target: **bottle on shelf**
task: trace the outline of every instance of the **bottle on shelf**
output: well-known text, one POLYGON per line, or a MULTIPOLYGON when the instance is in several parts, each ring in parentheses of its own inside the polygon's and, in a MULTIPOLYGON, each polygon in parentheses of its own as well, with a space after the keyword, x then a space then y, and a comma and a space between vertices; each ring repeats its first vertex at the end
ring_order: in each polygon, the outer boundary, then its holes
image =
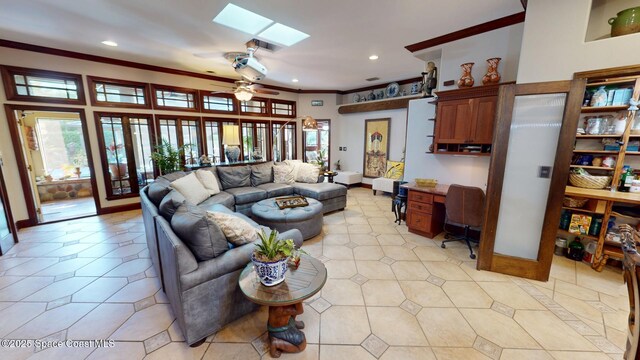
POLYGON ((630 189, 634 178, 633 171, 629 165, 624 165, 623 170, 618 188, 618 191, 625 192, 629 192, 630 189))

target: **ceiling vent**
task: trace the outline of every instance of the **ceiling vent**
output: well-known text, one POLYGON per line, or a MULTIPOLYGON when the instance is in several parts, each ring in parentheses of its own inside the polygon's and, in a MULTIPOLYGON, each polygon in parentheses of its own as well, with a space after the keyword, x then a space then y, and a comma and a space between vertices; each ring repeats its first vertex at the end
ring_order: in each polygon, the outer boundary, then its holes
POLYGON ((252 47, 254 46, 260 49, 263 49, 272 52, 274 52, 280 49, 280 47, 271 43, 269 43, 265 41, 254 38, 254 39, 250 40, 246 43, 247 47, 252 47))
POLYGON ((374 81, 380 80, 380 78, 378 77, 373 77, 365 79, 365 80, 369 82, 374 81))

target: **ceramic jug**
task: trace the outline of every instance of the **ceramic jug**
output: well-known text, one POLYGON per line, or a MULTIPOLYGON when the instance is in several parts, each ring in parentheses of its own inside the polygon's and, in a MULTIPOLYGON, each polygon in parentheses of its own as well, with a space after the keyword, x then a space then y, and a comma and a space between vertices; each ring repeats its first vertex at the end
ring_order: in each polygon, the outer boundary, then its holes
POLYGON ((616 17, 610 18, 608 22, 611 26, 611 37, 629 34, 633 33, 640 32, 640 7, 634 7, 618 12, 616 17))

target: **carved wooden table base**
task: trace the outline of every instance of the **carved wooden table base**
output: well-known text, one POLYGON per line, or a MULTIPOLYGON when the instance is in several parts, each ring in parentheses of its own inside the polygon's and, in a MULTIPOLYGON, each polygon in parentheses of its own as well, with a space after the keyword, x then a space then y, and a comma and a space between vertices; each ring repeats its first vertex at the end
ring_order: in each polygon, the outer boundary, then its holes
POLYGON ((303 351, 306 347, 306 338, 304 334, 300 329, 304 329, 304 322, 295 320, 296 316, 304 312, 302 303, 284 306, 269 306, 269 315, 267 327, 269 332, 270 346, 270 355, 275 358, 279 358, 282 352, 295 353, 303 351))

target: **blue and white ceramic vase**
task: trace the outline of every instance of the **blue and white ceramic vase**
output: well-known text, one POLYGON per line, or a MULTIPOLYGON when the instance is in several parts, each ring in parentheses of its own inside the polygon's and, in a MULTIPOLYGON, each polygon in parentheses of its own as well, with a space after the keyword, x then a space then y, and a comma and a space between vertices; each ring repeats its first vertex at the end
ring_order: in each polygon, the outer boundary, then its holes
POLYGON ((282 259, 274 262, 264 262, 259 260, 255 258, 255 255, 252 255, 252 261, 256 272, 262 284, 266 286, 273 286, 279 284, 285 280, 285 274, 288 268, 287 262, 287 258, 282 259))

